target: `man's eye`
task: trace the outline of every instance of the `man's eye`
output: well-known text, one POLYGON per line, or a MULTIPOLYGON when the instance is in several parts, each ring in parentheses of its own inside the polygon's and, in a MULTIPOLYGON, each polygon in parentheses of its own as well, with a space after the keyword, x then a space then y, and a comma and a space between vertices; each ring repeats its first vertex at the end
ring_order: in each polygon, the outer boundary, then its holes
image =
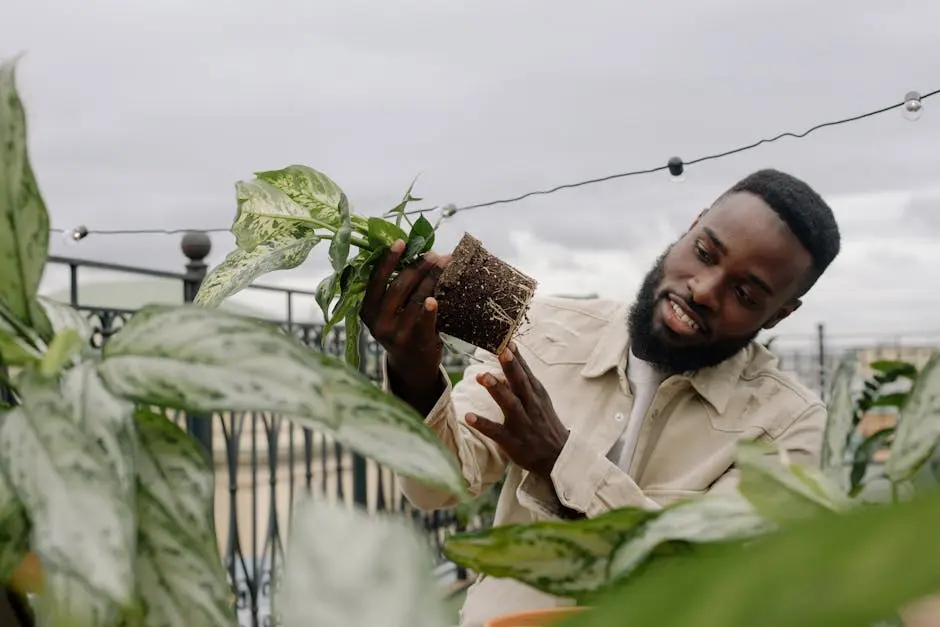
POLYGON ((709 251, 707 251, 701 243, 696 243, 696 250, 697 254, 702 261, 708 263, 714 263, 714 258, 709 251))

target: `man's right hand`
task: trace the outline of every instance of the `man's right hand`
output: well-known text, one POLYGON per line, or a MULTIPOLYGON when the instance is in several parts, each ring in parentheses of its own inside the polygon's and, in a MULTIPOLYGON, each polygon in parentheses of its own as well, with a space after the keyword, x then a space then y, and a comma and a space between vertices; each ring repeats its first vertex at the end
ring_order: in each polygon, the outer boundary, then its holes
POLYGON ((396 278, 388 283, 405 248, 405 242, 399 241, 393 244, 377 265, 366 290, 359 316, 374 338, 386 351, 390 381, 393 392, 423 414, 428 413, 442 392, 439 369, 443 356, 443 344, 436 329, 437 303, 433 296, 439 278, 450 259, 449 255, 443 256, 430 252, 415 263, 401 270, 396 278))

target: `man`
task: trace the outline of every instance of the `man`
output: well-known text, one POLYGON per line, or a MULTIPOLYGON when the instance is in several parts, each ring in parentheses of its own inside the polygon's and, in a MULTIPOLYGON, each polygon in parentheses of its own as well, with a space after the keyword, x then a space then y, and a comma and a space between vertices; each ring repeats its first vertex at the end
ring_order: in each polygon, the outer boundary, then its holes
MULTIPOLYGON (((819 398, 778 368, 774 355, 753 340, 761 329, 770 329, 798 309, 803 296, 838 255, 841 239, 833 214, 823 199, 804 182, 776 170, 761 170, 743 179, 697 216, 686 233, 663 253, 646 277, 632 306, 597 300, 540 299, 530 308, 528 326, 498 359, 481 351, 453 390, 441 366, 442 346, 435 328, 434 286, 449 257, 431 254, 387 284, 404 245, 394 246, 368 287, 361 318, 387 352, 386 387, 427 417, 427 424, 456 455, 473 494, 480 494, 507 472, 496 514, 496 524, 594 516, 619 507, 659 508, 676 500, 735 487, 734 451, 738 440, 764 440, 786 450, 795 462, 817 463, 826 413, 819 398)), ((548 597, 518 582, 483 577, 470 588, 462 613, 462 626, 473 627, 500 613, 568 604, 567 600, 548 597)), ((454 505, 450 496, 414 481, 402 481, 405 496, 418 508, 433 509, 454 505)))

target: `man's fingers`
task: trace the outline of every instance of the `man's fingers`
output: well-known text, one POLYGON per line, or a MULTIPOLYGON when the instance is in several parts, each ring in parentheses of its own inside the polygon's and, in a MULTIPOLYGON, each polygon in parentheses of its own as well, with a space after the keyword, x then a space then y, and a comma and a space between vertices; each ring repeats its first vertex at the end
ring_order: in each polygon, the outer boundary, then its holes
POLYGON ((466 423, 504 448, 509 442, 509 435, 504 425, 490 420, 472 413, 468 413, 465 417, 466 423))
POLYGON ((364 295, 360 311, 360 315, 366 325, 371 327, 377 319, 380 307, 386 292, 389 279, 393 273, 405 249, 405 242, 399 239, 386 251, 374 269, 364 295))
POLYGON ((513 360, 517 365, 521 367, 534 394, 537 395, 543 390, 541 383, 535 376, 525 360, 517 349, 515 342, 509 342, 508 351, 512 351, 513 360))
POLYGON ((528 424, 528 416, 524 405, 503 378, 497 377, 490 373, 483 373, 477 377, 478 382, 486 388, 495 402, 500 406, 505 418, 505 424, 510 430, 518 426, 524 426, 528 424))
POLYGON ((525 368, 516 355, 511 349, 507 348, 498 357, 510 389, 522 404, 526 408, 532 408, 535 401, 534 388, 530 381, 531 374, 525 368))
POLYGON ((438 346, 437 329, 436 324, 437 318, 438 304, 435 298, 431 297, 425 298, 417 315, 413 336, 415 346, 438 346))

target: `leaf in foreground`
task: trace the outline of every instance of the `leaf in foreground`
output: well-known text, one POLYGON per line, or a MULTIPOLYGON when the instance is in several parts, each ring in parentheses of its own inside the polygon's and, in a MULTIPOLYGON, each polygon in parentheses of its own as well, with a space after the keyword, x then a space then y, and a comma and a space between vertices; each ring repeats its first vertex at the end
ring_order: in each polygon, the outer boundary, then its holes
MULTIPOLYGON (((14 570, 19 566, 28 551, 29 529, 29 523, 22 505, 17 498, 12 488, 2 474, 0 474, 0 586, 8 583, 14 570)), ((5 419, 5 414, 0 420, 5 419)))
POLYGON ((730 625, 758 625, 762 627, 855 627, 872 623, 895 612, 904 605, 940 590, 940 546, 929 541, 940 524, 940 492, 916 500, 889 507, 875 507, 803 521, 747 546, 712 546, 705 555, 680 556, 652 564, 642 577, 632 579, 608 594, 591 610, 563 624, 567 627, 612 627, 642 625, 661 627, 726 627, 730 625))
POLYGON ((230 627, 237 622, 230 601, 230 591, 216 539, 213 513, 214 491, 213 470, 206 456, 193 439, 163 415, 139 410, 135 416, 139 430, 140 448, 138 467, 138 488, 139 536, 136 572, 140 596, 146 613, 144 627, 230 627))
POLYGON ((358 509, 306 499, 297 506, 291 525, 281 599, 278 603, 283 627, 337 626, 348 627, 440 627, 447 624, 440 587, 432 574, 432 562, 426 542, 409 523, 382 515, 371 515, 358 509))
POLYGON ((205 414, 223 411, 251 411, 279 413, 301 425, 334 435, 342 443, 400 473, 459 495, 465 493, 465 483, 453 457, 412 408, 382 390, 338 360, 304 346, 270 324, 216 310, 193 307, 149 306, 139 311, 105 346, 101 373, 112 392, 141 403, 205 414))
POLYGON ((39 613, 51 624, 98 627, 112 624, 119 612, 132 606, 134 598, 133 557, 136 545, 136 522, 133 495, 128 493, 128 471, 133 454, 130 430, 124 430, 125 438, 115 426, 131 418, 124 405, 109 396, 101 386, 86 391, 87 396, 77 398, 68 394, 69 386, 28 373, 20 379, 23 405, 9 413, 0 428, 0 457, 5 475, 27 510, 33 526, 31 549, 39 556, 44 568, 44 586, 38 602, 39 613), (114 432, 110 441, 100 442, 99 434, 114 432))
POLYGON ((736 464, 741 474, 739 490, 754 506, 760 514, 776 522, 784 523, 810 517, 848 510, 854 506, 837 485, 816 468, 790 463, 783 452, 762 443, 748 442, 739 445, 736 464))
POLYGON ((936 352, 928 361, 917 376, 903 409, 891 448, 891 453, 885 465, 885 474, 895 482, 904 481, 914 475, 920 467, 937 447, 940 440, 940 352, 936 352))
POLYGON ((552 521, 515 525, 502 525, 478 532, 455 535, 448 539, 445 546, 445 553, 449 559, 472 570, 495 577, 516 579, 550 594, 565 597, 575 597, 592 591, 606 583, 609 558, 615 548, 629 536, 638 533, 638 529, 647 521, 658 516, 659 512, 625 507, 594 518, 574 521, 552 521))
POLYGON ((49 217, 31 166, 28 152, 26 115, 16 87, 16 59, 0 64, 0 304, 10 311, 17 321, 36 331, 47 341, 51 335, 51 329, 43 311, 36 298, 48 251, 49 217))
POLYGON ((827 405, 828 416, 824 432, 821 454, 821 467, 826 472, 843 475, 845 456, 849 436, 854 426, 854 405, 851 392, 851 386, 855 369, 855 360, 846 359, 840 365, 836 372, 830 391, 830 399, 827 405))

